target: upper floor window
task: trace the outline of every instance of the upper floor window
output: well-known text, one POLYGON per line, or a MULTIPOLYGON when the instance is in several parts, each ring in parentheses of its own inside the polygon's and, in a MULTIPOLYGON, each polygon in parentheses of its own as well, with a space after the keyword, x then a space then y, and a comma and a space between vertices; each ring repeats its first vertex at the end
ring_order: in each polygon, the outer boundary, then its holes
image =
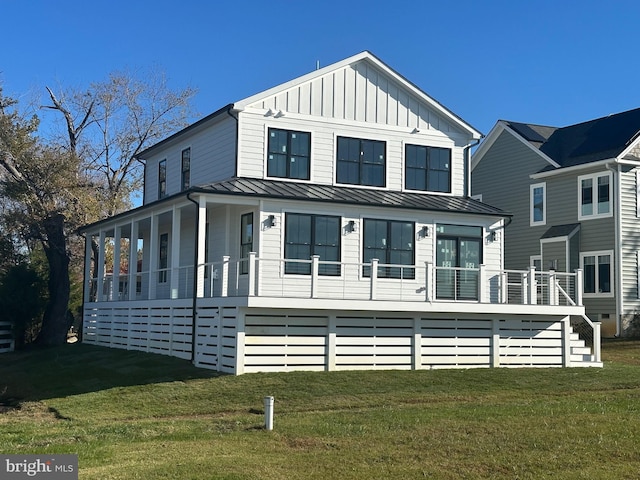
POLYGON ((168 275, 167 276, 168 268, 168 233, 161 233, 159 239, 159 250, 158 277, 159 275, 158 282, 161 283, 166 283, 168 275))
POLYGON ((579 176, 578 178, 579 200, 579 220, 594 218, 612 216, 611 200, 612 196, 611 178, 611 174, 608 172, 579 176))
POLYGON ((273 177, 310 180, 310 147, 311 137, 310 133, 269 128, 268 133, 268 147, 267 176, 273 177))
MULTIPOLYGON (((249 213, 241 215, 240 249, 240 259, 248 259, 250 251, 253 251, 253 213, 249 213)), ((248 274, 248 261, 240 262, 240 274, 248 274)))
POLYGON ((187 190, 190 186, 190 157, 191 149, 187 148, 182 150, 181 167, 182 191, 187 190))
MULTIPOLYGON (((363 250, 363 263, 369 263, 373 258, 378 259, 380 264, 395 265, 414 265, 415 253, 415 227, 414 222, 371 219, 364 219, 363 250)), ((415 268, 380 266, 378 270, 378 277, 391 278, 415 279, 415 268)), ((370 276, 370 267, 364 267, 363 276, 370 276)))
POLYGON ((612 263, 613 251, 605 251, 601 252, 585 252, 580 254, 580 261, 584 274, 584 295, 596 295, 611 296, 612 292, 611 279, 613 278, 612 273, 612 263))
POLYGON ((359 185, 384 187, 386 183, 385 181, 386 165, 386 143, 383 141, 379 141, 342 137, 337 137, 337 183, 359 185))
POLYGON ((166 166, 166 159, 159 162, 158 173, 158 199, 165 197, 167 193, 166 188, 167 173, 166 166))
MULTIPOLYGON (((340 217, 332 216, 301 214, 287 213, 285 218, 285 248, 284 255, 285 259, 310 260, 312 256, 319 255, 320 262, 340 262, 340 217)), ((285 262, 285 274, 311 274, 311 264, 307 262, 285 262)), ((340 264, 324 264, 320 263, 318 275, 340 275, 341 269, 340 264)))
POLYGON ((451 193, 451 174, 450 170, 451 160, 451 150, 446 148, 433 147, 414 145, 407 145, 405 149, 405 189, 414 190, 451 193))
POLYGON ((530 185, 530 226, 541 225, 546 225, 546 183, 541 183, 539 184, 530 185))

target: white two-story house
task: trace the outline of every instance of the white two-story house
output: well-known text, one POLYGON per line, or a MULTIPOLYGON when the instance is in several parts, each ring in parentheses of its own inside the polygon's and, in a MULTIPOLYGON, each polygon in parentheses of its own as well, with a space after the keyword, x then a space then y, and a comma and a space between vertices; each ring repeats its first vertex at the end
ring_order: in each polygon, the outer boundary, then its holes
POLYGON ((82 228, 87 238, 83 342, 168 354, 192 360, 197 365, 235 374, 260 371, 367 369, 413 369, 462 367, 599 365, 599 327, 583 315, 581 272, 562 274, 503 270, 503 230, 510 214, 469 197, 470 148, 478 142, 482 134, 368 52, 364 52, 222 108, 139 154, 146 167, 143 206, 82 228), (99 257, 93 260, 91 242, 98 243, 99 257), (575 332, 588 332, 586 345, 575 332))

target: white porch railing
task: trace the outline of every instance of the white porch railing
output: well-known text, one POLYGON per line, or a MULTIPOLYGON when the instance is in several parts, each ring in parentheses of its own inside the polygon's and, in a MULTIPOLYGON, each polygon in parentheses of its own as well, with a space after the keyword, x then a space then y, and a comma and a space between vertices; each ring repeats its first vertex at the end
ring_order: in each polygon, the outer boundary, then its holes
POLYGON ((454 301, 527 305, 582 305, 583 280, 581 269, 574 273, 528 270, 495 270, 482 265, 478 268, 438 267, 429 262, 419 266, 384 264, 375 259, 368 263, 320 261, 318 255, 309 260, 269 259, 259 258, 252 252, 248 258, 232 262, 228 256, 221 261, 200 265, 198 269, 200 276, 195 283, 193 266, 187 266, 126 274, 115 277, 108 275, 99 281, 95 278, 91 280, 89 301, 112 301, 192 298, 195 290, 202 297, 262 296, 288 298, 317 298, 355 300, 378 300, 412 302, 454 301))

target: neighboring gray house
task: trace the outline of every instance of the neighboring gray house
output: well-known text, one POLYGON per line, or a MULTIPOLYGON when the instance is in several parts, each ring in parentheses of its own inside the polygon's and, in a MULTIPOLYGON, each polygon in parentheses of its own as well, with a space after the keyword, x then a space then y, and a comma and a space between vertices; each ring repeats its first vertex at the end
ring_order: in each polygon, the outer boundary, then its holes
POLYGON ((602 321, 602 336, 638 334, 640 299, 640 278, 638 272, 640 241, 639 169, 640 165, 640 108, 561 128, 499 120, 474 154, 472 160, 472 194, 486 203, 513 212, 514 218, 505 230, 505 269, 522 269, 534 264, 538 269, 571 272, 579 268, 583 270, 585 290, 584 299, 587 314, 593 321, 602 321))

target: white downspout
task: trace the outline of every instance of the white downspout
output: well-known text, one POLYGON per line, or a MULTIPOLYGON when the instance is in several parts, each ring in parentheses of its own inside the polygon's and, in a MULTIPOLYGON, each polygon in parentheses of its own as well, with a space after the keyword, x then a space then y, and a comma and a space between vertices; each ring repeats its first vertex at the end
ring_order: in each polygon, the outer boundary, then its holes
POLYGON ((483 137, 481 137, 468 144, 463 147, 465 159, 466 167, 466 186, 465 197, 471 197, 471 151, 470 153, 471 148, 478 145, 481 141, 483 137))

